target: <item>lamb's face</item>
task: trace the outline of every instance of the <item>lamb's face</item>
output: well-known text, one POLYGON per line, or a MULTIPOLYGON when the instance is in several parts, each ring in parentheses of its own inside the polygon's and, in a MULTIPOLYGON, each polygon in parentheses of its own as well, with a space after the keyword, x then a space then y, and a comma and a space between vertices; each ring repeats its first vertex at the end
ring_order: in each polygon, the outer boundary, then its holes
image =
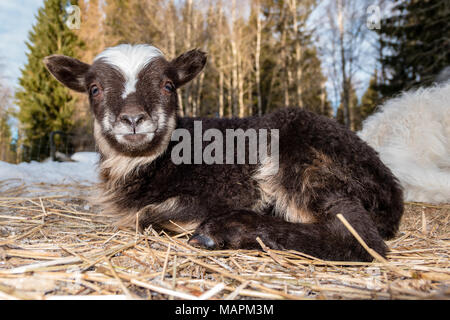
POLYGON ((96 130, 102 135, 113 148, 120 152, 135 154, 151 153, 163 143, 167 143, 174 128, 177 103, 176 89, 170 64, 165 60, 160 51, 153 47, 147 46, 119 46, 105 51, 97 57, 86 75, 85 79, 91 105, 95 119, 96 130))
POLYGON ((175 127, 177 106, 177 88, 195 77, 202 69, 206 61, 206 57, 204 53, 197 50, 192 50, 169 62, 157 48, 146 45, 121 45, 106 50, 96 57, 92 65, 85 64, 75 59, 63 56, 51 56, 46 58, 45 62, 50 72, 61 82, 70 88, 87 93, 95 119, 95 135, 100 148, 107 142, 109 148, 102 148, 133 156, 144 156, 162 152, 170 141, 170 137, 175 127))

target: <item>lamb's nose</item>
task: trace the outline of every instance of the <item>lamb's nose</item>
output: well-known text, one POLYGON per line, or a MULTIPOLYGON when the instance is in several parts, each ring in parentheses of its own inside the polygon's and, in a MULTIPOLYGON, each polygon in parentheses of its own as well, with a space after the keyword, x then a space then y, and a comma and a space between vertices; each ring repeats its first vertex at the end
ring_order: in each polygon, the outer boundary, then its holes
POLYGON ((145 115, 141 113, 142 114, 122 114, 120 117, 120 121, 126 123, 126 124, 131 126, 134 128, 144 119, 145 115))

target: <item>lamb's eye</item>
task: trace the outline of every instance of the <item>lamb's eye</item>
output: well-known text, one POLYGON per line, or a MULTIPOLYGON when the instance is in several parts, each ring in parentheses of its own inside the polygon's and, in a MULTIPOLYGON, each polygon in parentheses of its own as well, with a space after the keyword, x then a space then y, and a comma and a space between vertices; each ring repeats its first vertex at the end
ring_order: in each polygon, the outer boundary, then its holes
POLYGON ((165 82, 164 88, 167 92, 171 93, 175 91, 175 88, 172 83, 168 82, 166 84, 165 82))
POLYGON ((91 85, 90 92, 90 93, 93 97, 98 96, 98 95, 100 92, 100 90, 97 85, 93 85, 92 87, 91 85))

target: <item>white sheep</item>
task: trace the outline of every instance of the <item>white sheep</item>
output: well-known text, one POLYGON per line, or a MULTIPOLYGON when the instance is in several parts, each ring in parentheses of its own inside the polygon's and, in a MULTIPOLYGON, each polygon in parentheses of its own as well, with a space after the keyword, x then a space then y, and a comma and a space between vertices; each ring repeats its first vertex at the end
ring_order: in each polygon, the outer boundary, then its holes
POLYGON ((410 201, 436 203, 450 203, 450 81, 442 84, 437 84, 431 87, 405 92, 401 95, 388 101, 381 106, 377 112, 364 121, 362 130, 358 134, 361 138, 378 151, 382 160, 392 171, 400 181, 404 189, 405 201, 410 201))

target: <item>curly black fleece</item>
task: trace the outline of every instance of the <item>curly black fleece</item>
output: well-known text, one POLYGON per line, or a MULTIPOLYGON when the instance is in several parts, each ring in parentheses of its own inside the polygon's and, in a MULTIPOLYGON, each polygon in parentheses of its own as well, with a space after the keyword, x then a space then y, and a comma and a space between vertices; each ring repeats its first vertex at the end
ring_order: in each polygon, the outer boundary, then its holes
POLYGON ((241 128, 268 129, 279 129, 279 173, 276 178, 279 185, 296 204, 301 204, 313 217, 314 223, 293 223, 283 220, 276 211, 274 201, 258 211, 253 209, 262 196, 258 183, 253 177, 260 165, 226 165, 187 164, 175 165, 171 160, 171 150, 177 142, 171 142, 165 153, 152 162, 134 171, 116 186, 114 203, 121 210, 139 210, 150 204, 157 204, 174 197, 178 198, 176 209, 155 214, 150 211, 139 218, 141 227, 162 225, 169 220, 200 223, 193 238, 195 243, 212 248, 232 248, 261 249, 255 238, 259 237, 267 246, 276 249, 294 249, 322 259, 368 261, 373 259, 355 239, 336 216, 339 212, 343 215, 372 249, 385 256, 387 248, 382 239, 392 238, 398 229, 403 210, 402 190, 394 175, 381 161, 375 151, 352 132, 334 121, 299 108, 285 108, 261 117, 251 117, 240 119, 178 118, 177 128, 185 128, 193 134, 193 120, 202 120, 203 131, 212 127, 220 130, 241 128), (319 161, 318 154, 326 158, 328 162, 319 161))

